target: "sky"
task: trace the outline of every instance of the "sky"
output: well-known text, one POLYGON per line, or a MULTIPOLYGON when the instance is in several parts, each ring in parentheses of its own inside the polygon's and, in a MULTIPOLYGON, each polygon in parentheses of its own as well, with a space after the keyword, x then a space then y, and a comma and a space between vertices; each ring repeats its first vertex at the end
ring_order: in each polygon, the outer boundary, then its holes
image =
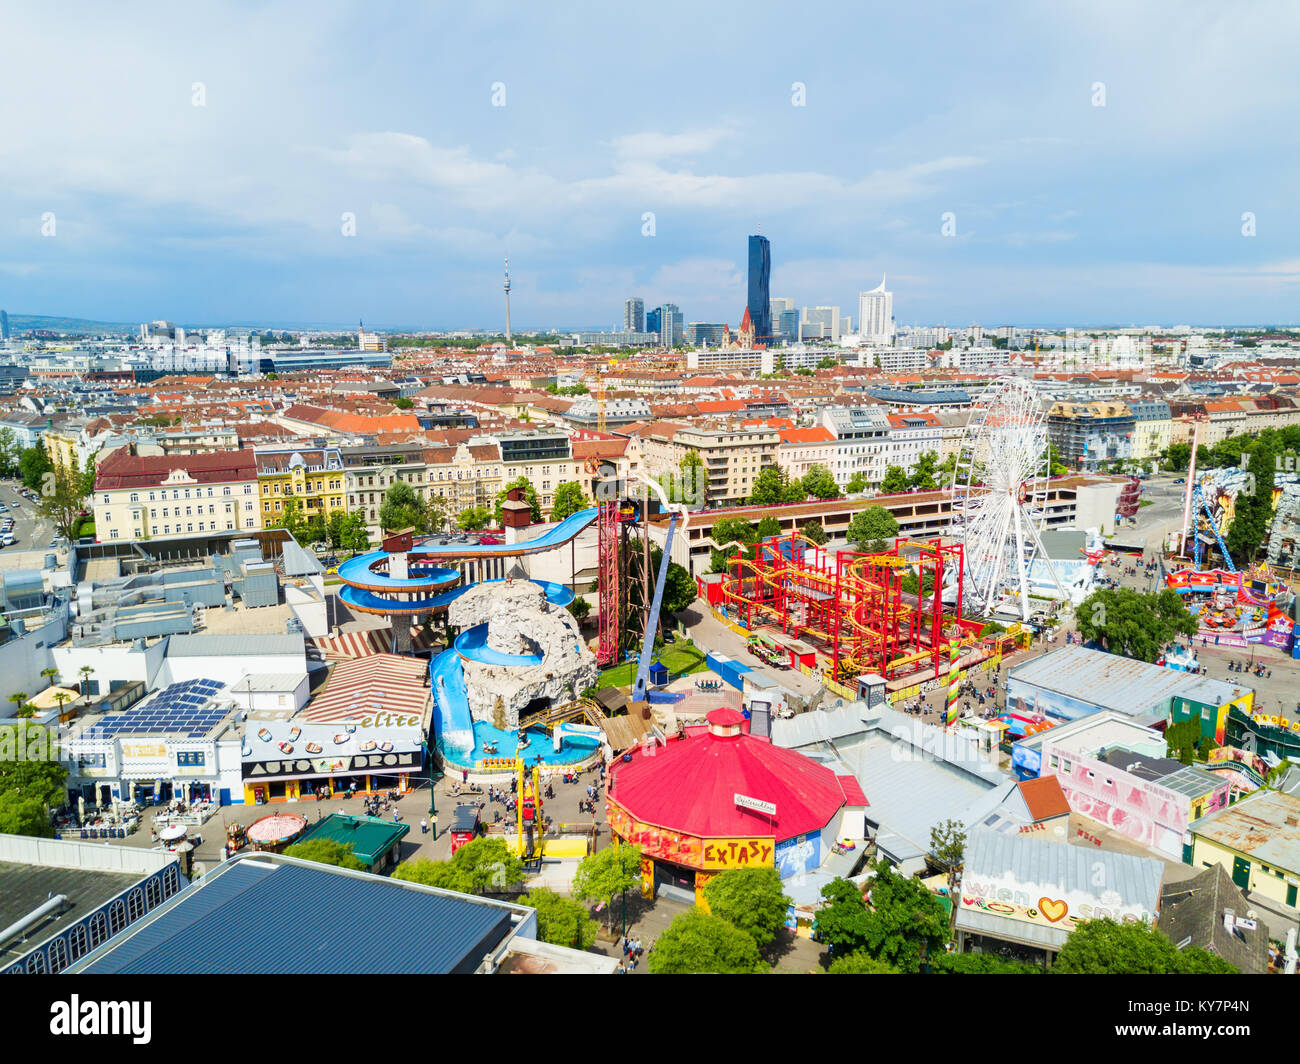
POLYGON ((164 318, 191 325, 324 323, 397 328, 502 328, 502 257, 510 255, 514 328, 619 328, 626 297, 679 304, 687 321, 738 323, 745 302, 746 236, 760 229, 772 242, 772 294, 857 315, 857 294, 887 278, 899 324, 1251 324, 1300 322, 1300 137, 1300 4, 1110 2, 819 4, 697 2, 624 5, 567 1, 563 4, 230 3, 6 5, 0 12, 0 307, 15 312, 130 322, 164 318))

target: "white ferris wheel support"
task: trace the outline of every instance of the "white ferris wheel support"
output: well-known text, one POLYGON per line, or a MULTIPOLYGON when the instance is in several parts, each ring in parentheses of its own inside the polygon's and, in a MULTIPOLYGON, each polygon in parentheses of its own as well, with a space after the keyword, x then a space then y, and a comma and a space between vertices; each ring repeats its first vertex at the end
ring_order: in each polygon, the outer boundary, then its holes
POLYGON ((995 608, 1004 591, 1018 598, 1023 621, 1030 617, 1030 570, 1035 559, 1042 559, 1062 600, 1069 596, 1039 536, 1045 522, 1048 476, 1047 440, 1044 413, 1033 385, 1019 378, 1005 377, 992 383, 972 410, 952 479, 952 536, 963 543, 966 578, 966 596, 972 608, 985 616, 995 608))

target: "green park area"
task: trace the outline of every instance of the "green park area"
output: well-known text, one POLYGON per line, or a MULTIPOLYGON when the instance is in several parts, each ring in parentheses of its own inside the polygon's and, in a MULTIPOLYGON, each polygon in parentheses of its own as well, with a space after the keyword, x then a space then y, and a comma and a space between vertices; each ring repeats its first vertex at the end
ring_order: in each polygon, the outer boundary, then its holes
MULTIPOLYGON (((660 661, 668 670, 670 677, 674 679, 683 675, 707 670, 704 653, 698 648, 692 645, 683 643, 674 643, 666 646, 656 655, 654 660, 660 661)), ((602 672, 596 685, 597 689, 612 687, 631 687, 635 677, 636 661, 629 661, 607 669, 602 672)))

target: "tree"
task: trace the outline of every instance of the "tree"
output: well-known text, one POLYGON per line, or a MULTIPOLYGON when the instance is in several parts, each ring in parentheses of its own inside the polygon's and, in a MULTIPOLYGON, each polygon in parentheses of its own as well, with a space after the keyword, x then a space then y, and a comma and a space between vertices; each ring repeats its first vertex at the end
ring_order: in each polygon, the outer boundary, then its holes
POLYGON ((81 692, 83 696, 88 696, 90 692, 89 686, 90 682, 90 677, 94 674, 95 670, 92 666, 86 665, 82 665, 79 670, 81 678, 81 692))
POLYGON ((1164 732, 1167 746, 1167 758, 1178 760, 1185 765, 1192 764, 1202 738, 1200 718, 1195 716, 1181 722, 1167 724, 1164 732))
POLYGON ((834 368, 839 365, 838 360, 830 356, 825 356, 818 361, 817 366, 818 369, 827 369, 834 368))
POLYGON ((40 671, 41 677, 46 680, 49 686, 54 686, 59 674, 59 669, 52 667, 48 667, 40 671))
POLYGON ((1068 468, 1060 461, 1059 454, 1055 445, 1050 442, 1047 445, 1047 461, 1048 473, 1049 477, 1064 476, 1069 472, 1068 468))
POLYGON ((507 893, 522 883, 525 874, 521 861, 511 852, 503 838, 476 838, 458 849, 449 861, 433 861, 425 859, 403 862, 393 871, 393 877, 468 894, 507 893))
POLYGON ((764 972, 767 967, 762 960, 757 944, 751 936, 718 916, 694 908, 677 916, 656 941, 647 961, 651 974, 747 974, 764 972))
POLYGON ((482 506, 471 506, 459 514, 456 521, 456 528, 466 531, 478 531, 486 528, 492 519, 492 511, 482 506))
POLYGON ((588 507, 588 501, 579 482, 565 481, 558 484, 555 490, 554 501, 551 512, 551 520, 557 522, 562 521, 568 517, 588 507))
POLYGON ((940 950, 949 935, 948 918, 940 901, 918 880, 898 875, 884 860, 873 864, 875 875, 870 883, 869 906, 858 887, 845 879, 836 879, 822 888, 822 896, 827 903, 817 914, 816 925, 820 939, 834 947, 835 951, 849 953, 864 951, 906 973, 918 972, 924 959, 940 950))
POLYGON ((870 482, 864 473, 859 471, 854 473, 847 482, 846 487, 846 493, 851 494, 858 494, 863 493, 869 490, 871 486, 870 482))
POLYGON ((803 491, 806 496, 811 496, 824 500, 839 498, 841 493, 830 470, 825 465, 815 464, 805 474, 800 482, 803 491))
POLYGON ((538 933, 541 940, 553 944, 581 950, 589 949, 595 942, 598 925, 583 905, 546 888, 536 888, 520 899, 521 904, 537 909, 538 933))
POLYGON ((848 540, 860 550, 873 553, 880 553, 887 549, 886 541, 897 536, 899 531, 898 522, 888 510, 880 506, 870 506, 856 513, 849 523, 846 533, 848 540))
POLYGON ((20 717, 29 717, 32 715, 31 708, 27 703, 28 694, 24 692, 15 692, 8 696, 8 700, 15 705, 15 716, 20 717))
POLYGON ((49 838, 53 837, 54 832, 47 807, 35 798, 27 796, 17 791, 7 791, 0 794, 0 833, 49 838))
POLYGON ((761 470, 755 479, 749 502, 753 505, 764 506, 771 506, 803 500, 806 496, 799 481, 791 482, 785 471, 777 466, 770 466, 761 470))
POLYGON ((771 515, 766 515, 758 521, 756 528, 757 541, 761 542, 781 534, 781 528, 780 521, 775 517, 771 515))
POLYGON ((1186 609, 1177 591, 1166 588, 1152 595, 1121 587, 1099 589, 1088 596, 1076 611, 1076 625, 1083 640, 1097 642, 1109 652, 1144 661, 1154 663, 1166 645, 1178 635, 1194 636, 1197 630, 1197 621, 1186 609))
POLYGON ((11 794, 34 801, 44 811, 61 804, 64 798, 67 768, 58 758, 57 731, 27 721, 0 726, 0 797, 11 794))
POLYGON ((821 521, 815 519, 811 519, 799 527, 799 532, 808 540, 819 545, 825 545, 829 538, 821 521))
POLYGON ((1250 448, 1248 466, 1251 478, 1236 496, 1234 502, 1234 518, 1225 538, 1226 547, 1237 565, 1245 567, 1253 560, 1262 543, 1268 538, 1272 524, 1274 473, 1276 457, 1271 434, 1261 434, 1250 448))
POLYGON ((378 512, 379 526, 386 531, 395 531, 407 528, 423 529, 425 521, 425 505, 423 500, 409 483, 400 480, 389 486, 378 512))
POLYGON ((542 518, 542 510, 539 497, 531 482, 524 476, 519 476, 504 487, 497 495, 493 517, 496 526, 500 527, 502 523, 502 507, 512 490, 523 489, 525 501, 529 504, 532 522, 540 522, 542 518))
POLYGON ((0 428, 0 476, 6 477, 12 477, 18 474, 19 449, 14 431, 9 428, 0 428))
POLYGON ((37 507, 40 514, 51 522, 59 533, 70 541, 75 538, 80 521, 84 498, 80 471, 75 468, 56 467, 43 474, 40 486, 41 497, 37 507))
POLYGON ((1170 939, 1157 929, 1142 923, 1118 923, 1109 919, 1093 919, 1074 927, 1052 965, 1051 974, 1235 974, 1238 970, 1220 957, 1194 946, 1180 951, 1170 939))
POLYGON ((590 602, 581 596, 576 596, 570 604, 568 608, 570 613, 581 623, 589 615, 591 608, 590 602))
POLYGON ((612 922, 612 900, 639 884, 642 854, 640 846, 617 842, 581 860, 573 881, 573 894, 580 899, 599 903, 605 908, 612 922))
POLYGON ((1166 450, 1163 455, 1161 464, 1162 468, 1169 471, 1186 472, 1189 466, 1191 454, 1191 444, 1186 442, 1173 442, 1166 450))
POLYGON ((780 877, 775 868, 746 868, 723 871, 709 880, 703 892, 710 911, 751 936, 760 949, 772 942, 780 928, 784 926, 790 902, 783 890, 780 877))
POLYGON ((910 482, 905 470, 901 467, 894 465, 888 465, 880 488, 881 494, 894 494, 906 492, 910 489, 910 482))
MULTIPOLYGON (((711 551, 711 572, 727 572, 727 561, 738 553, 738 549, 729 545, 735 543, 750 545, 757 543, 758 535, 754 525, 742 518, 727 518, 717 519, 712 526, 711 537, 718 546, 711 551)), ((748 556, 752 557, 754 552, 748 552, 748 556)))
POLYGON ((957 910, 956 900, 957 896, 956 881, 964 860, 964 850, 966 842, 966 836, 961 821, 947 819, 931 827, 930 848, 930 856, 939 869, 947 875, 948 895, 953 902, 951 913, 954 924, 957 910))
POLYGON ((32 491, 43 491, 46 482, 45 475, 53 471, 54 467, 47 454, 42 443, 38 441, 34 447, 26 448, 21 451, 18 462, 21 479, 25 487, 32 491))
POLYGON ((865 950, 838 957, 832 961, 827 970, 827 974, 846 974, 857 975, 898 974, 897 969, 885 962, 872 958, 865 950))
POLYGON ((1041 966, 1036 964, 1005 959, 993 954, 985 953, 950 953, 942 952, 935 955, 930 962, 930 970, 932 974, 1041 974, 1043 970, 1041 966))
POLYGON ((369 537, 363 516, 359 513, 348 513, 340 527, 340 538, 339 547, 354 553, 365 551, 369 549, 369 537))
POLYGON ((698 451, 692 449, 686 451, 679 463, 680 485, 680 499, 673 499, 671 493, 666 493, 671 501, 703 505, 707 500, 707 475, 704 462, 698 451))
POLYGON ((317 839, 293 844, 284 850, 284 855, 309 861, 360 871, 367 871, 369 867, 355 856, 353 847, 331 839, 317 839))
POLYGON ((937 453, 933 451, 926 451, 919 456, 908 479, 908 486, 916 490, 934 490, 939 486, 938 479, 940 473, 937 453))
POLYGON ((393 400, 393 405, 398 409, 403 411, 412 409, 415 404, 411 398, 404 396, 400 396, 393 400))

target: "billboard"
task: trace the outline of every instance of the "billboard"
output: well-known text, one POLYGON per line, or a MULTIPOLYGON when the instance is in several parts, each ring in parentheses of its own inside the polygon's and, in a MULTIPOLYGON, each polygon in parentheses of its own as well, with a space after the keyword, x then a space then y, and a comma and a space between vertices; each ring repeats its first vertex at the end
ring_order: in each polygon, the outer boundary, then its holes
POLYGON ((780 877, 784 879, 810 872, 816 869, 821 863, 821 838, 819 833, 814 832, 793 837, 778 844, 775 849, 775 861, 780 877))

